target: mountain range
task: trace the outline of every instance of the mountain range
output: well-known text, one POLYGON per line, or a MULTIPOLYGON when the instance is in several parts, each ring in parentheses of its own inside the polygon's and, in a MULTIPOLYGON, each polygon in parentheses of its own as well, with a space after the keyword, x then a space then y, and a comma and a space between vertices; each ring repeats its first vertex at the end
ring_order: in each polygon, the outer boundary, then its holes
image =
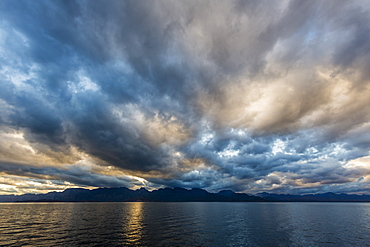
POLYGON ((242 193, 236 193, 230 190, 224 190, 217 193, 210 193, 205 190, 196 188, 188 190, 183 188, 162 188, 157 190, 149 191, 144 188, 133 190, 123 187, 119 188, 100 188, 91 190, 79 188, 75 188, 67 189, 62 192, 51 192, 44 194, 5 195, 0 195, 0 202, 133 202, 137 201, 148 202, 370 202, 370 195, 361 195, 326 193, 319 194, 299 195, 279 194, 261 193, 255 196, 242 193))

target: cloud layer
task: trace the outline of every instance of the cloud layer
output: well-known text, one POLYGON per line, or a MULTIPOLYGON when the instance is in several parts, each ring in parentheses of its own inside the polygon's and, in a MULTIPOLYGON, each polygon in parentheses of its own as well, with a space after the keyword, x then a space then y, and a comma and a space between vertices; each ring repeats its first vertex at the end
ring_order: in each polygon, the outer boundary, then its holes
POLYGON ((283 193, 342 192, 367 193, 370 187, 370 30, 370 6, 367 1, 281 1, 111 1, 1 1, 0 6, 0 189, 1 194, 51 191, 72 187, 115 187, 119 186, 156 188, 165 186, 198 187, 213 191, 228 189, 250 193, 269 191, 283 193))

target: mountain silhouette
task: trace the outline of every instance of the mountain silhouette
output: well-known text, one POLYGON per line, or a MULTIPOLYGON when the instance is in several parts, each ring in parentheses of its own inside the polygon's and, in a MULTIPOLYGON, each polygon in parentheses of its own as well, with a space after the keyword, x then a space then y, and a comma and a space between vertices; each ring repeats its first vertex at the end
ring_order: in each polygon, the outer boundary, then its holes
POLYGON ((370 202, 370 195, 364 195, 348 194, 342 193, 338 194, 330 192, 317 194, 296 195, 284 194, 272 194, 264 192, 257 195, 268 201, 274 201, 301 202, 370 202))
POLYGON ((118 188, 100 188, 91 190, 79 188, 75 188, 67 189, 62 192, 51 192, 44 194, 5 195, 0 195, 0 202, 133 202, 137 201, 148 202, 274 202, 278 201, 287 202, 370 202, 370 195, 362 195, 326 193, 320 194, 299 195, 279 194, 261 193, 256 196, 249 195, 244 193, 236 193, 230 190, 224 190, 217 193, 211 193, 199 188, 188 189, 180 188, 162 188, 157 190, 149 191, 144 188, 133 190, 124 187, 118 188))

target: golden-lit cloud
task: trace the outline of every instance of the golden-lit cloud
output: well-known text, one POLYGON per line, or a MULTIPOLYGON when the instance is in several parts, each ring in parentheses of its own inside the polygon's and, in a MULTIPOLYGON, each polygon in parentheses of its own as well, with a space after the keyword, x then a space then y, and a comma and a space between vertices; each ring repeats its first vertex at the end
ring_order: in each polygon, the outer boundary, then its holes
MULTIPOLYGON (((33 178, 16 176, 12 175, 4 175, 0 177, 0 194, 15 194, 17 195, 29 193, 36 193, 34 194, 45 193, 55 191, 62 191, 69 188, 74 188, 78 185, 65 181, 58 183, 53 182, 55 181, 49 180, 37 179, 33 178)), ((91 189, 95 187, 88 186, 84 188, 91 189)))
POLYGON ((76 148, 72 147, 68 148, 65 153, 65 149, 59 152, 51 149, 46 145, 38 143, 34 143, 30 142, 24 137, 24 133, 22 131, 18 131, 11 129, 7 129, 7 131, 0 131, 0 160, 3 162, 14 162, 25 163, 30 164, 35 166, 48 164, 49 165, 55 165, 72 164, 76 162, 82 158, 83 154, 79 152, 76 148))
POLYGON ((351 79, 342 75, 332 76, 333 71, 326 71, 314 70, 311 75, 307 73, 291 72, 283 78, 267 80, 263 78, 250 81, 241 79, 223 83, 216 93, 205 92, 199 95, 198 103, 205 115, 223 127, 229 127, 240 128, 263 133, 280 132, 290 132, 313 127, 326 127, 340 134, 369 120, 370 90, 370 85, 357 88, 351 79))
POLYGON ((141 132, 145 140, 149 142, 154 145, 166 144, 169 145, 177 145, 185 143, 190 137, 190 130, 186 129, 186 127, 177 119, 173 116, 167 117, 160 116, 157 114, 153 117, 148 119, 148 118, 141 119, 141 121, 137 125, 141 132))

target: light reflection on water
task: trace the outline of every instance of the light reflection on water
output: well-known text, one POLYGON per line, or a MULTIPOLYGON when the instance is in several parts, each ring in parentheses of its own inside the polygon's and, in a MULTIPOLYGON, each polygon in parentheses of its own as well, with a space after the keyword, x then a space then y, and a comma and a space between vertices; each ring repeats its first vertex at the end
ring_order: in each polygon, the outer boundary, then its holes
POLYGON ((0 246, 148 246, 370 246, 370 203, 155 203, 133 202, 131 203, 28 203, 0 204, 0 246))
POLYGON ((142 237, 143 223, 143 204, 142 202, 138 202, 136 203, 129 203, 129 208, 126 220, 128 222, 123 226, 124 230, 124 239, 127 239, 127 242, 133 244, 140 244, 140 241, 142 237))

